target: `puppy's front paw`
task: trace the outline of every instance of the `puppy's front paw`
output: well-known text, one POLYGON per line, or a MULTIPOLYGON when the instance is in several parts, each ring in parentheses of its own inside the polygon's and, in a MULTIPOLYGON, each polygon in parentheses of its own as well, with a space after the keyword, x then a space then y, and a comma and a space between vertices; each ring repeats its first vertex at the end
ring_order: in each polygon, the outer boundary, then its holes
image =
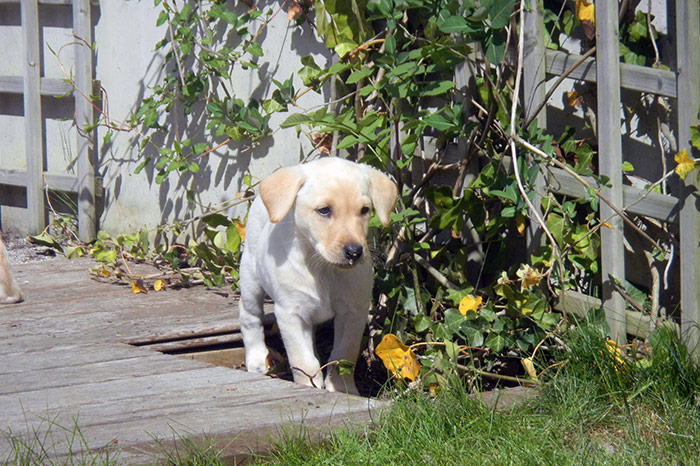
POLYGON ((336 368, 331 368, 325 379, 325 389, 332 392, 342 392, 355 395, 359 395, 359 391, 356 387, 353 374, 339 375, 334 369, 336 368))
POLYGON ((247 371, 250 372, 264 374, 269 370, 267 363, 268 357, 268 352, 267 348, 258 349, 249 351, 246 351, 245 359, 246 367, 247 371))

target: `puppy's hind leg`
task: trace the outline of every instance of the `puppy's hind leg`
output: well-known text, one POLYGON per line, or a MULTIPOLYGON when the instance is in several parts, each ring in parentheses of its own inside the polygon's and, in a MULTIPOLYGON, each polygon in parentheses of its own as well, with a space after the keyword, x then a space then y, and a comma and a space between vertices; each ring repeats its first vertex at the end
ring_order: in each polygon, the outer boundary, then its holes
POLYGON ((263 302, 265 294, 262 288, 255 284, 247 283, 241 285, 241 295, 239 303, 239 317, 245 350, 245 358, 246 368, 249 372, 266 373, 268 369, 267 364, 267 360, 268 350, 265 343, 263 324, 263 302))

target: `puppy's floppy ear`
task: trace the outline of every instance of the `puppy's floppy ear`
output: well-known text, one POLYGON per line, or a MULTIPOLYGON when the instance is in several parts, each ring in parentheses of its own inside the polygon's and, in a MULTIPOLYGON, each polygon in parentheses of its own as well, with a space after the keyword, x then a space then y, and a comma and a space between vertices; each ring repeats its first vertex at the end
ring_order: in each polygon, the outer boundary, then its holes
POLYGON ((376 211, 378 217, 381 222, 385 226, 389 224, 390 214, 397 199, 398 191, 396 185, 388 176, 381 172, 372 168, 368 167, 369 179, 369 186, 370 196, 376 211))
POLYGON ((304 181, 304 176, 299 166, 281 168, 260 182, 259 193, 268 213, 269 218, 272 223, 276 223, 282 220, 291 208, 295 201, 297 193, 304 181))

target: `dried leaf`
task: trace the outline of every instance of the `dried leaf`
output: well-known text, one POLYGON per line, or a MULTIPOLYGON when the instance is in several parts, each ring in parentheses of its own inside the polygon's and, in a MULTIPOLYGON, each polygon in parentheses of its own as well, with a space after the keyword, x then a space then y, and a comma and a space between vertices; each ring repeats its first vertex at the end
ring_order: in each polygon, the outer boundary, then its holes
POLYGON ((237 219, 235 221, 235 228, 243 243, 245 240, 245 225, 242 223, 237 219))
POLYGON ((290 6, 288 10, 288 21, 293 21, 297 19, 302 13, 302 8, 297 4, 293 4, 295 5, 290 6))
POLYGON ((459 307, 459 312, 464 316, 466 316, 467 312, 477 312, 482 303, 482 297, 480 296, 467 295, 460 300, 459 307))
POLYGON ((143 279, 139 278, 139 279, 131 281, 131 290, 133 294, 144 293, 148 293, 148 291, 144 284, 143 279))
POLYGON ((110 277, 111 273, 105 268, 103 267, 99 267, 96 271, 97 276, 105 278, 110 277))
POLYGON ((523 235, 525 231, 526 225, 525 217, 521 214, 516 214, 515 218, 516 228, 517 232, 521 235, 523 235))
POLYGON ((382 361, 384 365, 391 373, 414 381, 419 375, 420 366, 413 351, 402 343, 394 334, 387 334, 376 348, 375 353, 382 361))
POLYGON ((582 0, 576 0, 575 9, 576 18, 580 21, 584 30, 584 33, 589 40, 595 36, 595 8, 593 3, 582 0))
POLYGON ((688 156, 686 149, 683 149, 674 156, 674 159, 677 164, 675 168, 675 172, 680 178, 684 180, 689 172, 696 168, 696 161, 688 156))
POLYGON ((332 146, 332 141, 333 137, 332 133, 317 133, 312 135, 312 141, 315 147, 323 154, 330 155, 332 146))
POLYGON ((521 359, 521 363, 528 377, 533 380, 537 380, 537 373, 534 366, 533 361, 531 357, 529 357, 521 359))
POLYGON ((161 291, 163 288, 164 284, 163 280, 157 280, 153 285, 153 289, 156 291, 161 291))
POLYGON ((517 276, 521 279, 521 289, 528 289, 539 284, 542 278, 542 274, 537 270, 533 268, 528 264, 524 264, 517 272, 517 276))
POLYGON ((567 105, 571 107, 579 107, 581 104, 583 99, 579 94, 577 91, 571 91, 566 93, 566 97, 567 105))

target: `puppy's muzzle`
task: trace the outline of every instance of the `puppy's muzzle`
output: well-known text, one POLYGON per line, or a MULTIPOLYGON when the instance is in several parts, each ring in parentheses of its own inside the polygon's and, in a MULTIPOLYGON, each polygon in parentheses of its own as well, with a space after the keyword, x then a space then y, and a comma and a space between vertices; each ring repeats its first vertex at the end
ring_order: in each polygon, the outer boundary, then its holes
POLYGON ((344 245, 342 249, 345 257, 348 261, 349 265, 353 265, 360 260, 363 254, 363 245, 356 243, 349 243, 344 245))

